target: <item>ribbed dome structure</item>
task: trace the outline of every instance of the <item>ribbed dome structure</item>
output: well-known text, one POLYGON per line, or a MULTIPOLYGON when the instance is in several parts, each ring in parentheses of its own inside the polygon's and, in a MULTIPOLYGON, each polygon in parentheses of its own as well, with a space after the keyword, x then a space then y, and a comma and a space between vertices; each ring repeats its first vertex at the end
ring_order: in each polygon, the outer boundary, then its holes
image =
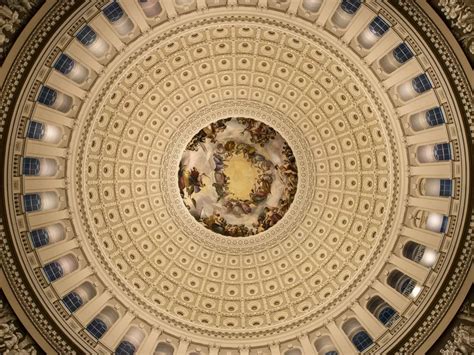
POLYGON ((462 64, 428 17, 425 6, 410 2, 311 0, 168 0, 76 1, 49 1, 29 23, 15 61, 7 62, 1 101, 4 187, 2 191, 3 270, 8 287, 48 353, 196 355, 244 355, 375 354, 427 352, 440 331, 438 326, 456 297, 466 294, 471 264, 472 140, 472 90, 462 64))

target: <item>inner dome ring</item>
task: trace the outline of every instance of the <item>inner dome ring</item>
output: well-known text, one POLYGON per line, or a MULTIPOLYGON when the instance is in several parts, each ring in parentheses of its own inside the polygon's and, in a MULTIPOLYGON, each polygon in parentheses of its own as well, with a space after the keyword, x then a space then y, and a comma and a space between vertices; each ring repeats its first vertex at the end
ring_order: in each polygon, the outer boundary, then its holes
POLYGON ((166 149, 163 171, 168 174, 160 180, 167 185, 163 187, 165 203, 171 215, 178 217, 182 222, 179 227, 189 236, 199 242, 214 249, 236 247, 238 251, 245 252, 247 248, 266 248, 292 233, 298 233, 297 227, 303 219, 310 204, 310 199, 305 197, 313 196, 316 186, 311 185, 310 181, 316 170, 314 163, 315 159, 308 154, 310 150, 306 147, 306 140, 297 127, 293 127, 287 118, 279 112, 266 105, 244 101, 236 100, 221 103, 217 103, 195 113, 177 129, 166 149), (188 143, 197 132, 214 122, 224 119, 230 117, 246 117, 263 123, 275 129, 290 146, 295 157, 298 168, 298 183, 294 200, 301 202, 291 204, 290 208, 277 225, 266 231, 244 238, 231 238, 217 234, 196 222, 195 218, 191 216, 182 201, 179 188, 176 179, 179 173, 180 161, 188 143))

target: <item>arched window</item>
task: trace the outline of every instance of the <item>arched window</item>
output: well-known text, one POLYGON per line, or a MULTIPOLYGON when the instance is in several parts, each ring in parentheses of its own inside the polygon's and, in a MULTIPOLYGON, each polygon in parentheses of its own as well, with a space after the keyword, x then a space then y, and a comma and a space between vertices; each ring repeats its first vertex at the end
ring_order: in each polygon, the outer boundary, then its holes
POLYGON ((449 143, 442 143, 440 144, 435 144, 434 147, 434 156, 437 161, 444 161, 451 160, 452 156, 451 155, 451 148, 449 143))
POLYGON ((440 179, 440 190, 439 195, 443 197, 450 197, 452 194, 452 180, 448 179, 440 179))
POLYGON ((63 131, 59 127, 49 124, 45 124, 37 121, 31 120, 28 125, 26 132, 26 137, 30 139, 40 140, 44 142, 56 144, 61 140, 63 131))
POLYGON ((379 296, 373 296, 367 304, 367 309, 385 326, 389 327, 391 324, 398 316, 397 312, 387 303, 379 296))
POLYGON ((432 267, 436 263, 437 257, 437 252, 434 250, 423 245, 410 241, 405 244, 403 251, 403 256, 415 262, 428 267, 432 267))
POLYGON ((41 198, 40 194, 36 193, 32 194, 27 194, 23 196, 24 207, 24 211, 27 212, 32 212, 39 211, 41 208, 41 198))
POLYGON ((445 120, 443 112, 441 108, 440 107, 436 107, 431 109, 426 112, 426 120, 429 126, 433 127, 439 125, 444 124, 445 120))
POLYGON ((63 269, 61 265, 58 261, 54 261, 45 265, 43 268, 45 274, 50 283, 60 278, 64 275, 63 269))
POLYGON ((69 310, 69 312, 73 313, 82 306, 94 297, 97 293, 95 287, 89 282, 85 282, 62 298, 63 305, 69 310))
POLYGON ((38 96, 37 101, 47 106, 51 106, 55 103, 57 96, 57 92, 54 90, 46 86, 42 86, 42 87, 38 96))
POLYGON ((23 160, 22 169, 23 175, 30 176, 38 176, 40 173, 40 160, 36 158, 28 157, 24 157, 23 160))
POLYGON ((90 27, 90 26, 86 25, 76 34, 76 38, 85 46, 88 46, 92 44, 96 40, 97 36, 96 32, 90 27))
POLYGON ((122 17, 124 13, 121 7, 118 3, 114 1, 103 9, 103 12, 107 19, 112 23, 117 21, 122 17))
POLYGON ((401 43, 400 45, 396 47, 393 51, 393 55, 396 60, 401 64, 405 63, 406 62, 413 57, 413 53, 406 43, 401 43))
POLYGON ((46 86, 42 86, 38 95, 37 101, 42 104, 53 109, 58 110, 65 113, 71 109, 73 102, 73 98, 63 93, 57 92, 57 91, 46 86))
POLYGON ((58 195, 54 192, 43 192, 39 193, 33 193, 27 194, 23 196, 23 203, 24 211, 28 213, 30 212, 34 212, 42 210, 48 210, 53 209, 58 207, 59 203, 58 195))
POLYGON ((162 9, 160 4, 158 0, 139 0, 139 3, 145 15, 146 16, 150 18, 150 17, 154 17, 158 15, 161 11, 162 9))
POLYGON ((63 303, 68 310, 72 313, 76 311, 78 309, 83 305, 83 301, 81 297, 75 292, 73 291, 66 295, 62 300, 63 303))
POLYGON ((403 295, 409 297, 413 298, 417 296, 421 290, 421 287, 417 285, 416 281, 398 270, 393 270, 389 275, 387 279, 387 283, 393 288, 403 295))
POLYGON ((144 332, 136 327, 137 326, 132 326, 127 332, 116 349, 114 354, 123 355, 129 355, 134 354, 139 347, 145 337, 144 332))
POLYGON ((316 12, 319 10, 322 3, 322 0, 303 0, 303 4, 302 5, 305 10, 312 12, 316 12))
POLYGON ((427 129, 441 125, 445 123, 445 119, 444 116, 443 111, 439 106, 434 108, 416 113, 410 116, 410 125, 415 131, 419 131, 427 129))
POLYGON ((341 9, 347 13, 352 15, 356 13, 360 7, 362 2, 361 0, 343 0, 340 5, 341 9))
POLYGON ((373 344, 373 340, 359 322, 359 321, 354 318, 351 318, 342 325, 342 329, 347 336, 356 348, 359 351, 363 351, 369 347, 373 344))
POLYGON ((448 225, 448 218, 447 216, 443 216, 442 224, 440 228, 440 233, 446 233, 448 225))
POLYGON ((87 326, 86 329, 94 338, 99 339, 104 335, 108 328, 106 323, 102 320, 98 318, 94 318, 87 326))
POLYGON ((31 139, 41 140, 43 138, 45 131, 45 127, 43 123, 31 120, 29 123, 26 136, 31 139))
POLYGON ((439 143, 435 144, 423 145, 417 147, 416 155, 417 159, 420 163, 435 163, 441 161, 448 161, 452 159, 451 148, 450 143, 439 143))
POLYGON ((57 224, 51 225, 45 228, 41 228, 30 231, 30 238, 32 242, 34 248, 38 248, 64 239, 65 237, 65 233, 64 226, 59 223, 57 224))
POLYGON ((366 331, 362 330, 358 332, 352 337, 352 342, 357 349, 357 350, 361 352, 370 347, 373 343, 373 341, 366 331))
POLYGON ((69 255, 63 256, 56 260, 45 265, 43 269, 48 280, 52 282, 64 276, 69 274, 74 271, 77 270, 79 265, 76 257, 71 254, 67 254, 69 255))
POLYGON ((326 335, 315 340, 314 345, 318 354, 319 355, 338 355, 338 354, 334 345, 330 337, 326 335))
POLYGON ((411 242, 406 243, 403 249, 403 256, 411 260, 416 262, 420 262, 422 258, 425 251, 425 246, 421 245, 417 243, 413 242, 409 241, 411 242))
POLYGON ((23 157, 22 171, 23 175, 28 176, 54 176, 58 170, 58 166, 56 161, 52 159, 42 158, 41 159, 30 157, 23 157))
POLYGON ((426 178, 420 183, 420 188, 421 194, 425 196, 444 197, 450 197, 452 194, 452 180, 448 179, 426 178))
POLYGON ((72 59, 68 56, 62 53, 58 58, 54 64, 54 68, 63 74, 66 75, 70 73, 74 67, 75 63, 73 59, 72 59))
POLYGON ((48 244, 49 244, 49 235, 47 230, 43 228, 41 229, 36 229, 30 232, 30 237, 34 248, 39 248, 48 244))
POLYGON ((302 355, 302 353, 300 349, 294 348, 296 349, 292 349, 285 351, 284 355, 302 355))
POLYGON ((106 331, 118 320, 119 316, 117 312, 112 308, 110 306, 106 306, 86 327, 86 329, 94 338, 99 339, 103 336, 106 331))
POLYGON ((115 1, 105 7, 103 10, 104 15, 120 36, 124 36, 131 33, 133 31, 134 25, 128 16, 123 10, 119 4, 115 1))
POLYGON ((413 79, 412 81, 412 85, 415 91, 420 94, 429 90, 433 87, 427 75, 425 74, 421 74, 413 79))
POLYGON ((425 227, 429 230, 436 233, 445 233, 447 230, 449 220, 448 216, 434 212, 428 212, 426 216, 426 222, 425 227))
POLYGON ((368 27, 371 32, 375 35, 379 37, 381 37, 389 30, 390 26, 388 23, 379 16, 378 16, 373 19, 373 20, 369 25, 368 27))
POLYGON ((131 343, 127 341, 122 341, 116 349, 115 352, 116 355, 132 355, 134 354, 136 350, 135 346, 131 343))
POLYGON ((394 309, 387 305, 379 312, 378 318, 384 325, 388 325, 391 321, 397 314, 397 313, 394 309))
POLYGON ((173 355, 174 353, 174 348, 169 344, 163 343, 159 343, 156 348, 154 354, 157 355, 173 355))
POLYGON ((400 292, 401 293, 407 296, 411 294, 411 293, 414 289, 416 285, 416 282, 412 279, 404 279, 399 288, 400 292))

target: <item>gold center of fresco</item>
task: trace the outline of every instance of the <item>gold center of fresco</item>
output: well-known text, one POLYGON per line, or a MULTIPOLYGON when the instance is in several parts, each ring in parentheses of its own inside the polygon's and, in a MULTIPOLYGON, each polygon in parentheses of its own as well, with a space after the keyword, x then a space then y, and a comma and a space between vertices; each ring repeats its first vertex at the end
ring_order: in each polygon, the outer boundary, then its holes
POLYGON ((255 182, 258 178, 258 170, 254 167, 250 161, 246 159, 242 153, 240 153, 232 156, 227 162, 225 172, 228 178, 229 182, 228 188, 229 194, 238 199, 244 200, 248 198, 255 182))
POLYGON ((181 196, 186 207, 196 220, 215 233, 233 237, 243 237, 257 234, 268 229, 280 221, 288 210, 295 196, 298 178, 295 156, 283 137, 272 128, 261 122, 246 118, 227 118, 213 123, 199 131, 188 144, 180 162, 178 181, 181 196))

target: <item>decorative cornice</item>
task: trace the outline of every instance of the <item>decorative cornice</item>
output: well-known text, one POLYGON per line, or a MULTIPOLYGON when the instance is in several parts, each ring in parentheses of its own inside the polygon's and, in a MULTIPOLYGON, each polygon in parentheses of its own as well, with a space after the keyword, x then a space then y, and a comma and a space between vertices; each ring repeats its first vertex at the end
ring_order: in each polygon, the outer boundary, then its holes
MULTIPOLYGON (((448 311, 452 302, 465 281, 472 282, 472 280, 466 280, 469 271, 473 261, 474 213, 472 208, 474 199, 472 156, 466 155, 467 164, 470 180, 467 184, 466 194, 468 203, 466 210, 471 212, 467 217, 462 233, 458 252, 450 269, 449 276, 440 289, 440 294, 436 297, 437 301, 431 305, 431 309, 413 328, 409 335, 399 343, 398 354, 413 353, 420 347, 448 311)), ((396 5, 397 10, 417 29, 419 34, 423 36, 434 52, 444 59, 439 61, 452 85, 458 103, 466 133, 470 134, 466 141, 468 152, 473 153, 474 131, 474 125, 473 106, 474 102, 472 90, 466 77, 466 73, 460 65, 449 45, 443 36, 417 3, 409 0, 399 0, 396 5)))
POLYGON ((458 41, 469 60, 472 66, 474 66, 474 3, 470 0, 430 0, 429 3, 434 8, 451 30, 457 41, 458 41))
POLYGON ((8 53, 19 34, 26 24, 34 15, 39 8, 46 0, 28 0, 24 1, 6 0, 0 0, 0 67, 1 67, 8 53))

